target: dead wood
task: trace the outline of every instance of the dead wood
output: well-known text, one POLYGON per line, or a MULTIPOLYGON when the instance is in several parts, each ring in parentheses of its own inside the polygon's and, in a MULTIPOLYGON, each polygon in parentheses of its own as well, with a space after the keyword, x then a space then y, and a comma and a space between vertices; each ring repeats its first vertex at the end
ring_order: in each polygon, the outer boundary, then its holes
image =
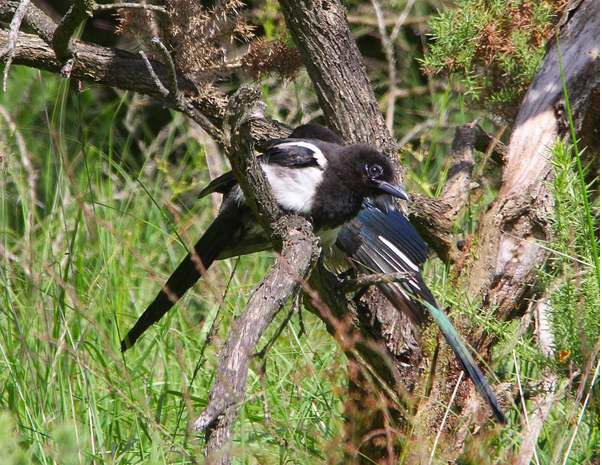
MULTIPOLYGON (((549 219, 554 207, 548 185, 552 171, 548 149, 556 140, 567 136, 567 115, 557 110, 564 106, 563 86, 558 58, 560 53, 572 111, 572 115, 578 132, 582 126, 587 109, 599 85, 599 1, 586 0, 581 2, 556 39, 552 38, 545 56, 520 108, 504 161, 501 187, 497 198, 479 220, 477 232, 470 247, 466 266, 461 270, 460 285, 468 290, 469 298, 478 303, 484 314, 494 314, 497 319, 506 320, 514 317, 524 309, 529 297, 533 297, 537 280, 537 271, 547 260, 549 253, 539 242, 549 240, 551 236, 549 219)), ((455 363, 451 354, 443 352, 439 359, 432 393, 434 398, 447 397, 453 387, 449 381, 457 378, 461 370, 455 363)), ((423 408, 422 422, 427 431, 435 427, 443 409, 432 403, 423 408)), ((454 457, 459 453, 467 432, 465 427, 443 454, 447 457, 454 457)), ((491 349, 494 339, 477 331, 468 339, 478 342, 477 346, 491 349)), ((456 407, 463 408, 474 394, 470 388, 457 398, 456 407)))
POLYGON ((266 232, 272 239, 275 250, 282 252, 279 259, 259 285, 242 313, 230 328, 224 345, 220 351, 215 378, 210 390, 207 406, 197 418, 194 424, 197 433, 205 433, 207 462, 213 464, 231 464, 231 452, 229 448, 233 425, 245 394, 249 363, 259 339, 278 312, 297 291, 313 267, 320 253, 320 249, 309 222, 302 218, 283 214, 277 203, 255 156, 249 127, 252 119, 262 116, 255 111, 261 94, 258 89, 242 87, 231 99, 231 107, 228 112, 232 145, 229 155, 233 170, 249 204, 266 232))

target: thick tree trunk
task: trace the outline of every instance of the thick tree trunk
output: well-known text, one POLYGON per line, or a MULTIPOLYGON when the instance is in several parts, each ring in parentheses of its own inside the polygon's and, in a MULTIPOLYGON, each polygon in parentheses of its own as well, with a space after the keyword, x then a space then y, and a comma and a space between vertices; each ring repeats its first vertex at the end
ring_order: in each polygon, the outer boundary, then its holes
MULTIPOLYGON (((377 146, 398 165, 398 149, 388 130, 372 89, 361 55, 347 24, 345 9, 339 1, 303 0, 279 0, 287 25, 299 50, 317 94, 328 125, 335 130, 349 143, 361 141, 377 146)), ((361 363, 349 353, 350 393, 346 406, 348 455, 345 462, 395 463, 395 435, 390 433, 399 426, 398 422, 402 416, 396 401, 387 395, 381 396, 374 390, 378 383, 357 364, 371 363, 371 358, 364 358, 361 363)), ((389 353, 395 366, 393 376, 379 375, 391 381, 389 388, 398 393, 414 391, 415 385, 415 369, 419 366, 422 355, 410 321, 398 312, 378 290, 369 290, 363 300, 362 333, 374 334, 373 340, 379 341, 389 353)), ((399 178, 404 173, 400 169, 399 178)))
MULTIPOLYGON (((554 207, 548 184, 551 180, 550 148, 554 142, 567 136, 568 128, 560 65, 558 58, 560 53, 574 123, 579 133, 590 105, 598 106, 599 73, 600 7, 598 0, 583 0, 571 14, 570 19, 559 34, 557 43, 555 37, 550 40, 547 53, 524 99, 512 132, 504 164, 501 187, 497 198, 481 218, 459 281, 461 287, 468 290, 469 297, 487 314, 502 320, 511 319, 524 309, 530 298, 539 298, 535 289, 537 273, 550 254, 540 243, 551 239, 550 217, 554 207)), ((431 398, 449 398, 454 387, 453 382, 461 372, 450 352, 445 350, 438 360, 431 398)), ((419 415, 427 436, 437 427, 444 409, 433 402, 423 406, 419 415)), ((477 347, 490 348, 495 341, 485 334, 474 333, 470 338, 477 347)), ((454 457, 463 443, 464 435, 458 433, 443 456, 454 457)), ((470 392, 475 390, 471 387, 457 396, 456 406, 462 409, 469 404, 470 392)))
MULTIPOLYGON (((417 449, 424 450, 437 429, 442 415, 441 400, 449 399, 460 370, 446 344, 440 340, 434 369, 427 368, 409 321, 397 312, 378 292, 369 292, 359 308, 333 292, 327 277, 314 273, 309 279, 310 302, 349 355, 350 397, 347 413, 348 455, 344 462, 397 463, 397 445, 401 444, 399 425, 403 418, 411 420, 417 449), (429 396, 441 402, 426 402, 415 408, 403 393, 421 391, 429 370, 434 373, 429 396), (322 305, 329 313, 319 312, 322 305)), ((565 136, 567 128, 556 42, 551 40, 550 48, 521 108, 508 149, 503 156, 504 170, 499 196, 479 222, 478 231, 469 247, 465 268, 461 270, 460 283, 486 312, 496 313, 496 318, 509 319, 522 309, 527 295, 532 294, 537 268, 545 262, 548 253, 535 242, 550 236, 547 214, 554 208, 545 183, 551 172, 546 149, 557 137, 565 136)), ((375 145, 396 161, 397 151, 380 112, 358 50, 346 23, 345 10, 337 0, 280 0, 287 24, 298 46, 317 91, 327 122, 348 141, 364 141, 375 145)), ((177 86, 205 130, 224 144, 227 97, 219 92, 204 95, 180 73, 170 77, 169 67, 157 62, 145 63, 140 56, 112 48, 100 47, 73 40, 78 54, 70 70, 71 76, 150 95, 175 108, 173 98, 160 90, 177 86)), ((599 1, 587 0, 576 2, 558 38, 571 105, 577 128, 588 127, 586 115, 593 114, 591 101, 599 98, 599 1)), ((471 152, 455 149, 453 157, 460 170, 451 174, 444 198, 415 202, 415 210, 438 254, 455 259, 448 225, 470 180, 471 152)), ((60 73, 64 65, 48 42, 57 28, 30 4, 23 21, 42 38, 20 32, 9 54, 16 63, 60 73)), ((227 442, 235 414, 218 406, 199 419, 209 431, 208 451, 220 454, 227 442)), ((247 358, 261 329, 266 326, 288 292, 280 288, 282 298, 276 300, 269 315, 249 313, 232 332, 231 344, 243 343, 247 358), (261 327, 246 331, 255 324, 255 318, 262 318, 261 327)), ((256 142, 285 134, 287 128, 264 118, 252 119, 249 130, 256 142)), ((247 360, 236 365, 237 392, 226 401, 235 401, 244 394, 247 360)), ((473 385, 463 382, 455 406, 465 415, 473 385)), ((298 240, 284 256, 299 252, 305 265, 294 274, 304 276, 314 259, 304 254, 298 240)), ((19 5, 19 1, 0 1, 0 19, 9 22, 19 5)), ((464 436, 458 433, 445 453, 447 459, 457 455, 464 436)), ((487 349, 494 341, 482 334, 471 338, 487 349)), ((225 351, 221 360, 222 373, 227 373, 230 352, 225 351)), ((9 43, 9 32, 0 30, 0 43, 9 43)), ((288 290, 301 284, 288 276, 288 290)), ((277 265, 272 276, 288 271, 277 265)), ((213 399, 220 396, 220 386, 216 384, 213 399)), ((413 461, 423 460, 419 453, 413 461)))
POLYGON ((328 125, 335 130, 348 142, 368 142, 378 147, 389 156, 396 159, 398 150, 394 141, 386 128, 385 122, 371 87, 361 54, 348 27, 345 8, 337 1, 303 0, 279 0, 289 30, 302 55, 303 61, 316 90, 320 104, 328 125))

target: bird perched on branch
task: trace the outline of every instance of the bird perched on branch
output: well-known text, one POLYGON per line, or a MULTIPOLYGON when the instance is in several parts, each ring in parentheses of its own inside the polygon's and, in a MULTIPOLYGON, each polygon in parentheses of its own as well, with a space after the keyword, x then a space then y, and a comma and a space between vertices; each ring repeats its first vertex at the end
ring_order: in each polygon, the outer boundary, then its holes
MULTIPOLYGON (((405 190, 395 183, 392 164, 375 149, 365 144, 356 144, 344 147, 342 139, 327 128, 312 123, 296 128, 289 138, 271 141, 269 149, 259 157, 278 202, 283 210, 303 215, 311 220, 318 235, 329 241, 336 240, 336 245, 358 271, 368 273, 388 273, 407 272, 411 276, 406 282, 379 284, 379 288, 397 309, 405 314, 419 327, 425 322, 425 309, 437 324, 465 371, 489 405, 498 421, 505 424, 506 418, 484 375, 422 278, 419 266, 426 260, 428 248, 415 228, 397 208, 393 197, 409 200, 405 190)), ((200 197, 215 192, 224 193, 225 199, 217 218, 168 280, 163 288, 121 343, 122 352, 132 346, 145 330, 161 318, 201 276, 214 260, 270 249, 271 245, 250 210, 232 172, 228 172, 213 181, 201 192, 200 197)))
MULTIPOLYGON (((424 281, 420 271, 420 265, 427 259, 428 248, 411 222, 398 210, 394 199, 387 195, 378 195, 367 199, 356 217, 342 227, 337 236, 336 246, 348 257, 353 267, 364 273, 391 273, 408 272, 412 277, 405 282, 378 284, 379 288, 396 309, 407 315, 416 326, 420 327, 425 324, 425 309, 438 326, 465 371, 489 405, 497 421, 506 424, 506 418, 484 375, 474 360, 470 352, 424 281)), ((290 137, 322 139, 328 142, 342 145, 343 141, 338 135, 325 127, 310 124, 301 126, 294 130, 290 137)))
MULTIPOLYGON (((272 141, 270 148, 259 156, 260 164, 270 184, 276 200, 284 211, 301 215, 311 220, 315 232, 323 241, 333 243, 341 226, 355 217, 367 197, 385 195, 408 199, 406 191, 394 181, 394 169, 392 163, 373 147, 365 144, 355 144, 346 147, 317 139, 293 138, 272 141)), ((125 351, 153 324, 163 316, 205 272, 215 260, 251 253, 271 248, 271 243, 247 204, 234 175, 230 172, 214 180, 201 192, 200 197, 216 191, 225 195, 219 214, 195 246, 170 277, 163 288, 122 341, 120 350, 125 351)))

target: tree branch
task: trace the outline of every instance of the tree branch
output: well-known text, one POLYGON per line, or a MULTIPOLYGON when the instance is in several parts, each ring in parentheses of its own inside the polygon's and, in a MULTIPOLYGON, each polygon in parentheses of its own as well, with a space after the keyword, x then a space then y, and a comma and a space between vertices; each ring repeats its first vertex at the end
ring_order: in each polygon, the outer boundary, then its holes
MULTIPOLYGON (((53 34, 57 27, 56 23, 41 10, 31 3, 28 3, 26 9, 24 18, 24 23, 33 30, 49 45, 52 43, 53 34)), ((12 21, 12 17, 17 13, 21 2, 14 0, 7 0, 0 3, 0 19, 4 21, 12 21)))
POLYGON ((415 226, 424 236, 429 238, 429 244, 442 260, 456 262, 459 258, 460 252, 454 243, 453 228, 454 222, 467 203, 472 182, 472 173, 474 165, 474 151, 477 139, 483 132, 476 120, 472 123, 463 124, 457 128, 453 141, 450 155, 451 165, 445 182, 440 197, 436 198, 417 197, 420 214, 410 211, 410 218, 415 226))
MULTIPOLYGON (((103 47, 79 41, 73 40, 77 50, 77 57, 71 70, 71 77, 89 81, 149 96, 171 108, 181 111, 169 96, 165 97, 153 78, 141 56, 117 48, 103 47)), ((197 122, 220 143, 224 142, 223 137, 219 134, 229 98, 217 91, 205 91, 201 93, 194 84, 182 74, 177 72, 177 86, 187 103, 186 114, 197 122)), ((64 63, 57 59, 54 50, 40 38, 31 34, 20 32, 14 50, 13 63, 60 74, 64 63)), ((289 134, 291 130, 288 126, 267 118, 252 119, 250 131, 255 142, 260 148, 263 142, 289 134)), ((50 21, 39 21, 45 16, 37 16, 38 9, 29 4, 24 20, 28 25, 34 22, 43 29, 45 35, 52 34, 55 29, 49 30, 50 21)), ((170 88, 169 74, 166 65, 151 59, 150 62, 156 76, 165 88, 170 88)), ((0 2, 0 20, 10 21, 16 10, 12 8, 16 2, 0 2)), ((8 43, 9 32, 0 28, 0 43, 8 43)), ((7 60, 5 55, 2 60, 7 60)))
MULTIPOLYGON (((549 148, 557 139, 567 136, 566 128, 561 123, 564 116, 557 112, 557 103, 563 100, 563 83, 558 58, 559 51, 556 46, 556 38, 551 38, 551 44, 523 101, 509 143, 498 196, 480 218, 474 240, 470 246, 466 266, 461 270, 460 283, 468 292, 468 296, 484 313, 495 312, 495 317, 501 320, 511 319, 525 307, 537 278, 537 271, 547 260, 549 252, 538 243, 550 238, 552 233, 549 219, 554 207, 548 184, 552 176, 549 148)), ((558 36, 564 69, 564 74, 575 121, 578 129, 583 119, 584 111, 599 84, 599 1, 584 0, 558 36)), ((444 381, 459 374, 460 367, 454 366, 452 354, 440 354, 436 369, 437 375, 432 389, 440 396, 450 394, 450 388, 444 381)), ((424 409, 420 421, 427 432, 442 413, 440 406, 430 402, 424 409)), ((479 341, 478 346, 490 349, 496 339, 480 331, 467 339, 479 341)), ((445 457, 452 459, 457 455, 452 444, 445 457)), ((456 439, 461 443, 468 429, 464 427, 456 439)), ((466 405, 470 395, 462 395, 460 405, 466 405)))
POLYGON ((317 240, 308 221, 296 216, 284 215, 277 204, 266 178, 253 152, 249 126, 253 118, 257 117, 257 104, 261 95, 259 89, 243 87, 231 98, 228 111, 232 146, 229 156, 233 170, 249 204, 263 228, 271 239, 276 250, 282 250, 281 257, 262 281, 243 312, 230 329, 224 346, 220 352, 215 379, 209 394, 208 405, 194 422, 197 432, 206 432, 206 454, 210 463, 227 464, 231 462, 229 447, 232 427, 245 391, 249 365, 255 347, 261 336, 274 317, 297 290, 316 262, 320 252, 317 240))
POLYGON ((63 17, 53 34, 52 45, 58 59, 64 62, 61 72, 62 77, 69 77, 75 56, 76 51, 72 40, 71 39, 77 27, 89 17, 93 17, 94 5, 94 0, 76 0, 63 17))

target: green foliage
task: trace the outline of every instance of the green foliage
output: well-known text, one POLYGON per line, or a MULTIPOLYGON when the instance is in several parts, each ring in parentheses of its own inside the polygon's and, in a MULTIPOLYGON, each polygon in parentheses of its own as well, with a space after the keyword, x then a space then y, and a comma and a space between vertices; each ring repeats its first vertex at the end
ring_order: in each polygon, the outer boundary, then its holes
MULTIPOLYGON (((187 424, 206 404, 217 356, 228 328, 273 260, 267 253, 217 263, 208 276, 160 323, 124 356, 118 352, 120 338, 159 289, 190 246, 213 219, 215 207, 210 199, 197 200, 195 192, 209 181, 206 156, 211 149, 180 115, 153 107, 128 93, 118 94, 91 85, 81 92, 59 77, 14 66, 10 74, 7 93, 0 94, 0 106, 10 116, 13 127, 0 115, 0 139, 3 167, 0 171, 0 442, 0 464, 61 463, 152 464, 191 463, 201 456, 202 438, 187 434, 187 424), (25 150, 19 144, 22 136, 25 150)), ((344 361, 341 350, 316 317, 304 315, 305 334, 300 337, 298 320, 294 318, 269 352, 264 376, 259 363, 251 363, 246 400, 235 426, 235 463, 314 463, 329 447, 334 455, 340 455, 343 428, 342 403, 346 397, 344 361), (263 394, 270 409, 271 423, 265 421, 263 394)), ((284 311, 259 343, 258 351, 267 343, 285 317, 284 311)))
MULTIPOLYGON (((576 160, 571 149, 561 142, 557 142, 551 149, 552 156, 551 161, 554 167, 554 179, 551 185, 555 203, 554 215, 552 219, 554 238, 547 246, 553 250, 552 258, 549 269, 545 272, 545 284, 553 289, 551 300, 553 311, 553 329, 556 348, 563 354, 562 359, 565 363, 572 362, 583 367, 595 353, 600 334, 599 283, 596 271, 596 252, 598 244, 591 245, 587 219, 585 215, 579 174, 576 168, 576 160)), ((599 219, 599 205, 592 214, 599 219)))
POLYGON ((466 92, 477 105, 510 119, 514 117, 522 97, 532 79, 543 56, 545 43, 550 36, 559 10, 564 2, 556 3, 543 0, 524 2, 517 0, 458 0, 456 8, 445 9, 430 21, 432 42, 427 55, 422 61, 425 70, 430 73, 452 73, 466 87, 466 92))

